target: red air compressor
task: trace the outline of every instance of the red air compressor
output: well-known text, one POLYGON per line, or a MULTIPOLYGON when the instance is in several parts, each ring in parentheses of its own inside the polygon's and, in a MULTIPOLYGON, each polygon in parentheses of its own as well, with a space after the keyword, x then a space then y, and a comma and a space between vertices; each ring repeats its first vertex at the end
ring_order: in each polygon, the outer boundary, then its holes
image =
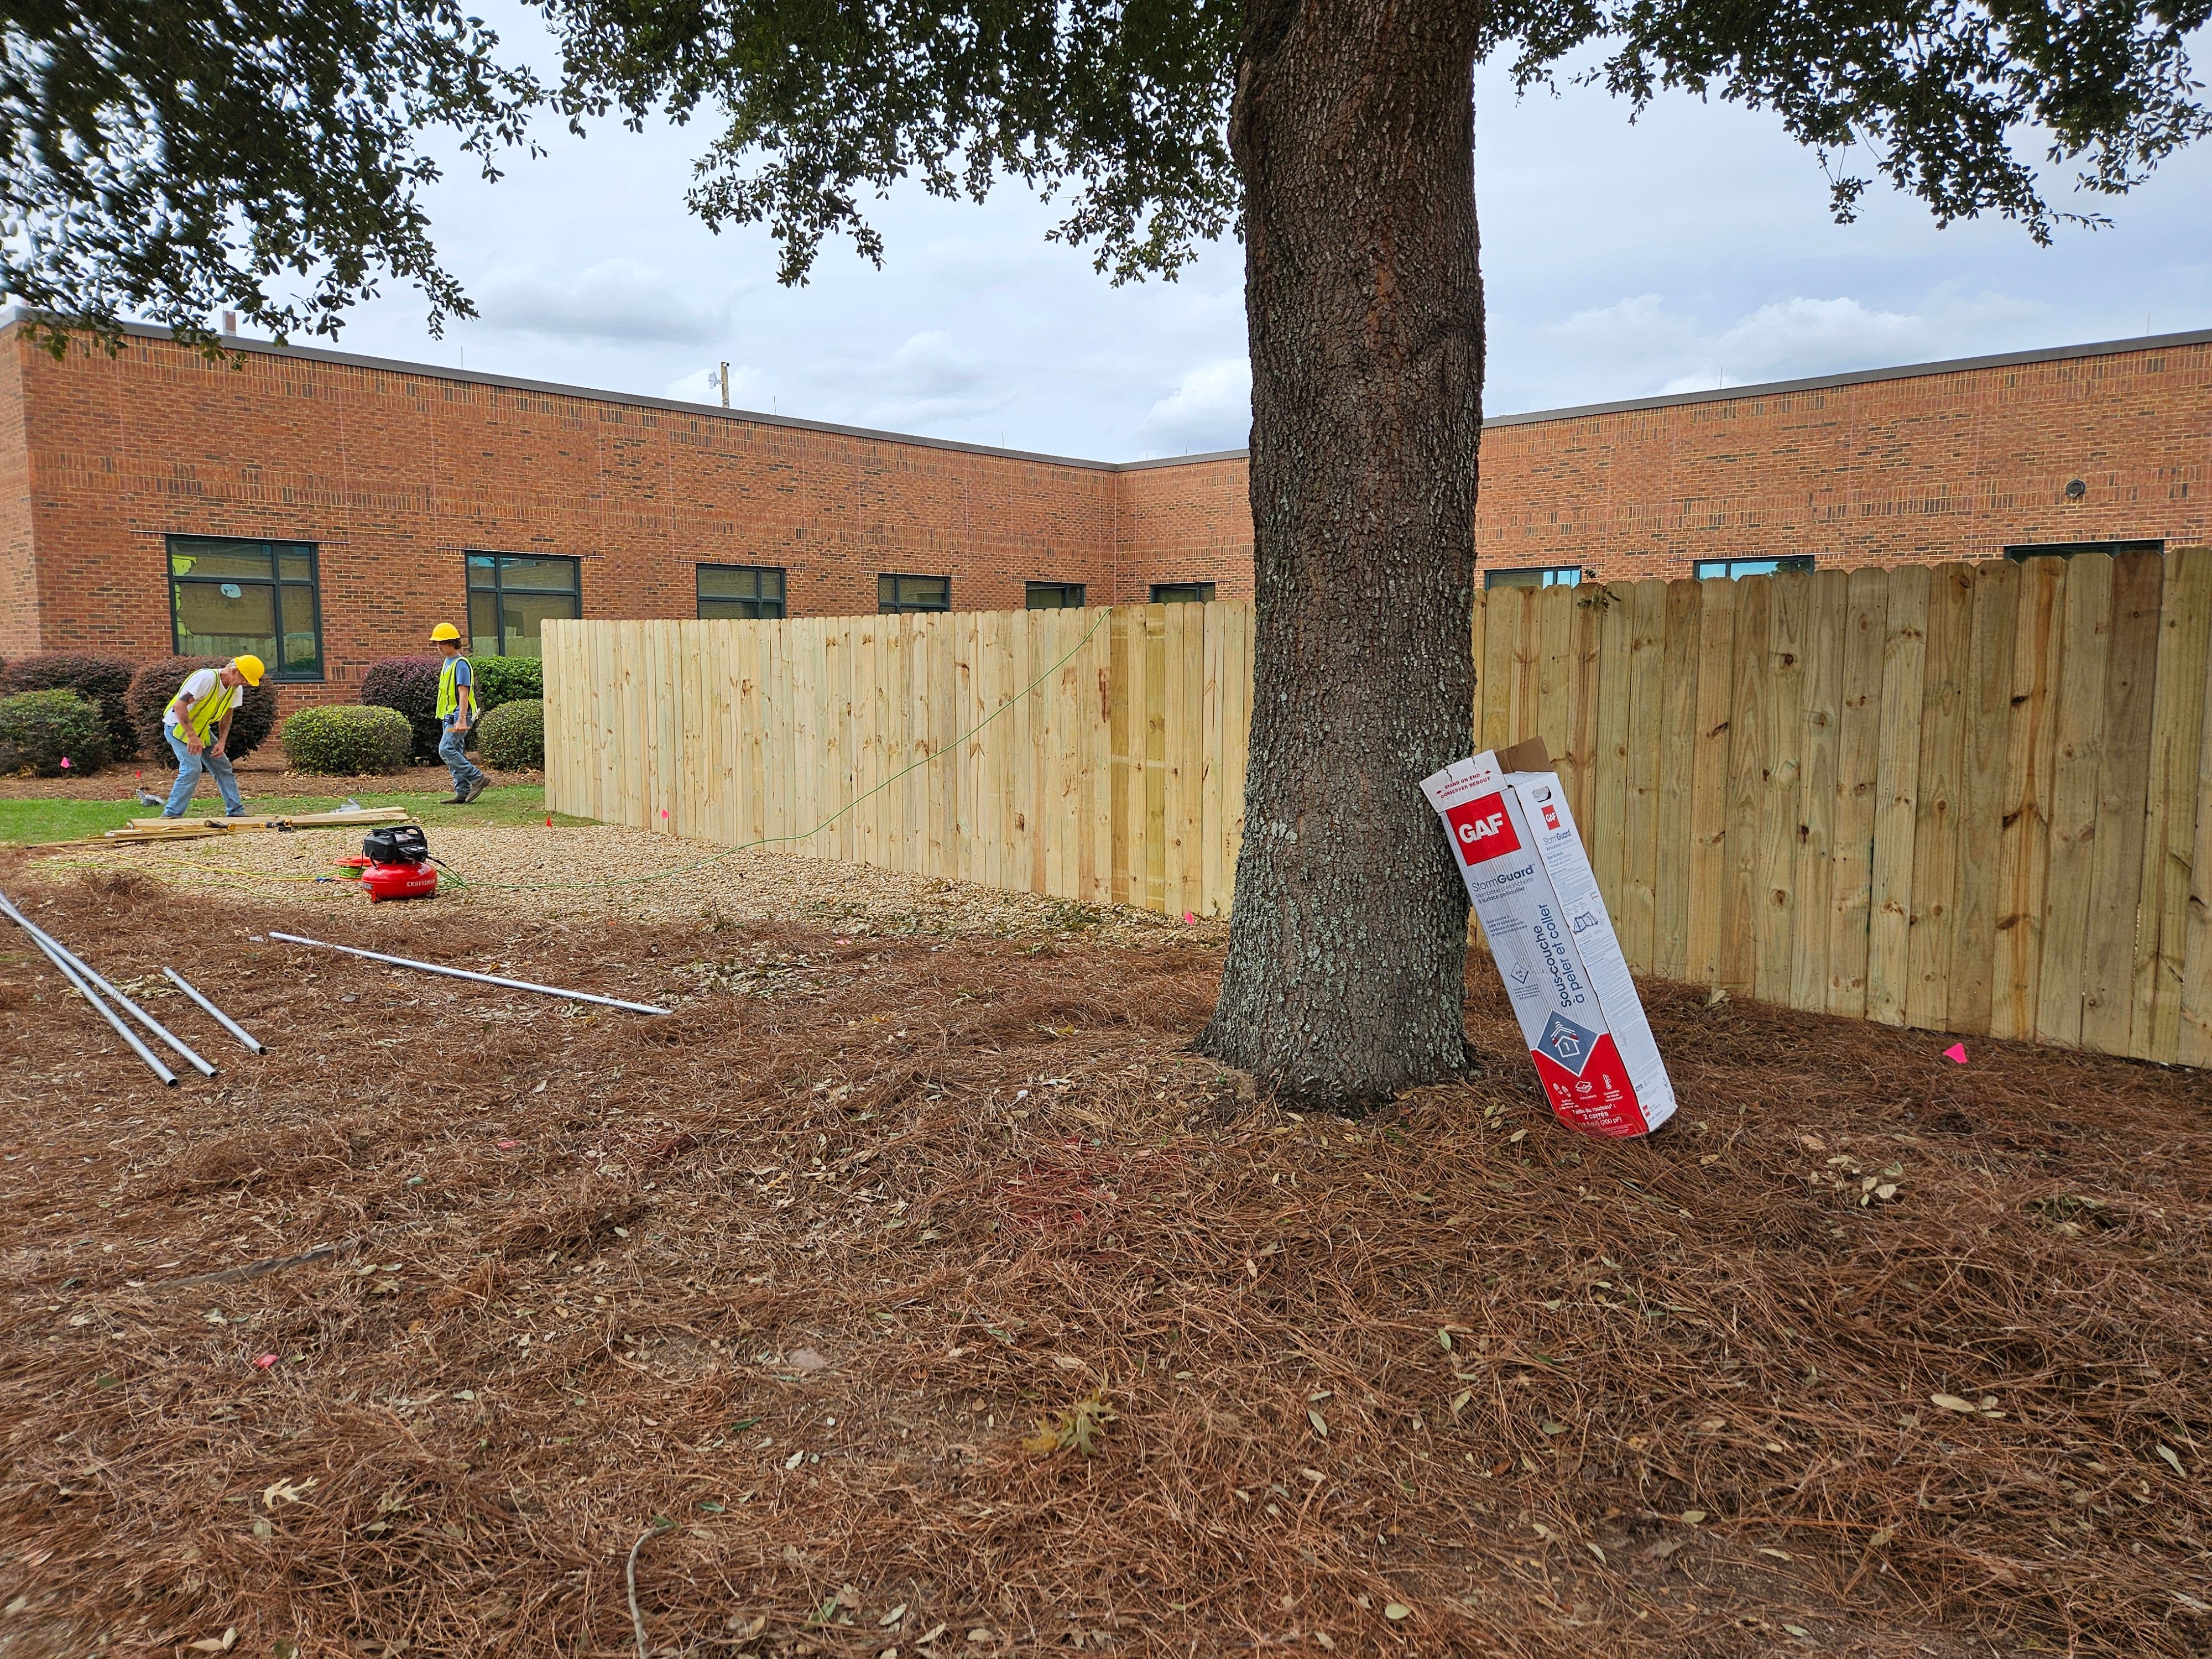
POLYGON ((367 835, 362 846, 369 861, 360 879, 373 902, 434 896, 438 872, 429 866, 427 840, 421 828, 411 823, 380 827, 367 835))

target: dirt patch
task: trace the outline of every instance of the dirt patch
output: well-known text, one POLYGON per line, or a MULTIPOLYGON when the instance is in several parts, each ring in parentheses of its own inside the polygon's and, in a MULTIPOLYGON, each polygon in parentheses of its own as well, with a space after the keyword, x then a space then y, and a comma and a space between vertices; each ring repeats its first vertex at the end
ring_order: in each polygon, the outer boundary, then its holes
MULTIPOLYGON (((1308 1651, 1538 1655, 2201 1654, 2209 1643, 2212 1079, 1970 1040, 1964 1069, 1931 1037, 1652 988, 1654 1021, 1686 1105, 1649 1143, 1579 1141, 1547 1118, 1485 965, 1468 1024, 1491 1070, 1358 1124, 1280 1113, 1186 1051, 1219 968, 1213 945, 854 933, 796 923, 563 926, 485 910, 412 913, 420 945, 680 1011, 660 1021, 406 975, 268 941, 295 910, 207 893, 11 884, 9 889, 115 978, 175 963, 274 1046, 257 1060, 191 1024, 224 1069, 164 1094, 11 936, 1 935, 0 1269, 0 1581, 14 1651, 165 1652, 236 1632, 235 1653, 630 1655, 628 1559, 652 1654, 1308 1651), (232 1283, 178 1283, 323 1246, 332 1255, 232 1283)), ((400 923, 333 906, 329 934, 374 945, 400 923)))

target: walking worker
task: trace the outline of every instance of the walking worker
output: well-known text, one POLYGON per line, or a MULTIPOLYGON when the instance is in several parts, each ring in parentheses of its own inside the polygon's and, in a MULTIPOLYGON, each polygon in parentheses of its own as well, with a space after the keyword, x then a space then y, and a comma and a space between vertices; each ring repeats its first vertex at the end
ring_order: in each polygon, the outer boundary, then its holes
POLYGON ((246 810, 225 745, 242 688, 258 687, 265 671, 262 659, 252 654, 240 654, 219 669, 203 667, 187 676, 163 714, 164 734, 177 760, 178 777, 161 814, 166 818, 181 817, 188 809, 202 771, 213 775, 230 817, 242 817, 246 810))
POLYGON ((488 786, 489 779, 465 755, 465 736, 474 722, 477 705, 472 689, 472 671, 469 659, 462 653, 459 630, 447 622, 434 628, 432 637, 445 659, 440 678, 436 712, 443 730, 437 753, 451 770, 455 793, 442 804, 464 805, 474 802, 488 786))

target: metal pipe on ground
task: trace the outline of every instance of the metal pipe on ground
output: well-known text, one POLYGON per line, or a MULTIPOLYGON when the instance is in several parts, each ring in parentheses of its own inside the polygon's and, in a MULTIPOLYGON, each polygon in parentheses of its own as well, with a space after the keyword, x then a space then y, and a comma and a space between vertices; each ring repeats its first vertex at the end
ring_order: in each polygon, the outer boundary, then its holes
POLYGON ((163 970, 166 976, 195 1003, 252 1052, 259 1054, 267 1053, 265 1046, 222 1011, 171 968, 165 967, 163 970))
POLYGON ((61 954, 27 923, 20 912, 0 898, 0 907, 25 930, 64 980, 98 1012, 166 1086, 175 1087, 179 1078, 125 1024, 109 1006, 78 975, 61 954))
POLYGON ((666 1008, 437 964, 272 931, 270 939, 341 952, 368 959, 434 974, 653 1015, 664 1015, 673 1012, 666 1008))
POLYGON ((204 1076, 213 1076, 217 1069, 70 950, 33 923, 3 896, 0 896, 0 911, 3 911, 49 949, 50 955, 57 951, 83 978, 106 994, 109 998, 204 1076))

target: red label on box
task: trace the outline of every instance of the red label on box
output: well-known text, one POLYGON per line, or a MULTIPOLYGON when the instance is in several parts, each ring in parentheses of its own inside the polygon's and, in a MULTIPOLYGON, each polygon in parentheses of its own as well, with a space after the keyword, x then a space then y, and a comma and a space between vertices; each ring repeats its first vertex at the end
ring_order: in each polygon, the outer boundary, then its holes
POLYGON ((1598 1036, 1578 1070, 1571 1070, 1540 1049, 1531 1049, 1532 1059, 1556 1115, 1568 1126, 1599 1137, 1626 1137, 1644 1134, 1650 1127, 1609 1033, 1598 1036))
POLYGON ((1463 862, 1471 866, 1520 850, 1520 844, 1501 795, 1495 793, 1450 807, 1444 815, 1453 842, 1463 862))

